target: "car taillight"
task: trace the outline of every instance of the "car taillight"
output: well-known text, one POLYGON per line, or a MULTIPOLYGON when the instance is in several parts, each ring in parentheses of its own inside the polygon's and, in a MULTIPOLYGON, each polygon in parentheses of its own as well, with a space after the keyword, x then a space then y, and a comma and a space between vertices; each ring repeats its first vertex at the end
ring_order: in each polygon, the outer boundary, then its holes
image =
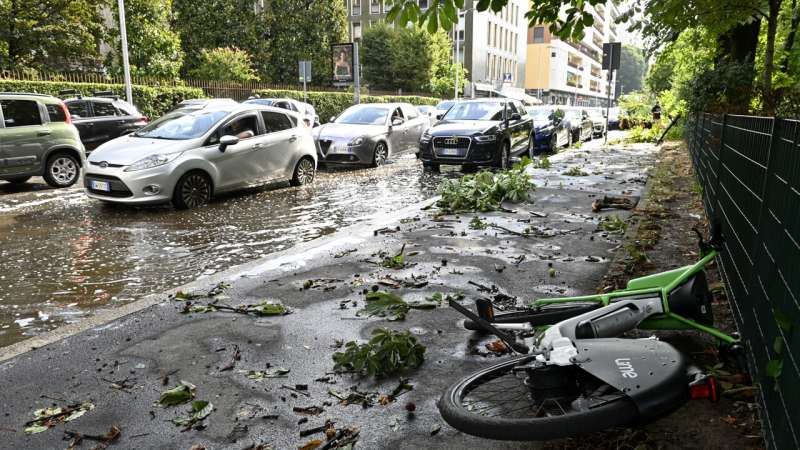
POLYGON ((69 111, 64 102, 59 102, 59 104, 65 116, 65 121, 68 125, 72 123, 71 115, 69 111))

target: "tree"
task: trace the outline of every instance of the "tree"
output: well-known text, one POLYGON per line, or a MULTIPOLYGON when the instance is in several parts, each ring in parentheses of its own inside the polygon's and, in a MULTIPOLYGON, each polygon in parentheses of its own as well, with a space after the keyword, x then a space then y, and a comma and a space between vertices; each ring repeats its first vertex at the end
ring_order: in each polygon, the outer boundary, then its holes
POLYGON ((105 35, 105 29, 102 22, 101 10, 107 6, 106 0, 0 0, 0 61, 0 68, 11 69, 21 69, 25 68, 46 69, 81 68, 98 64, 99 59, 98 49, 105 35))
POLYGON ((378 23, 366 29, 362 35, 362 40, 359 47, 360 53, 360 61, 363 68, 362 73, 365 83, 376 89, 391 89, 393 85, 394 75, 392 71, 392 67, 394 56, 392 52, 392 41, 394 37, 393 29, 383 23, 378 23))
POLYGON ((642 88, 643 80, 646 66, 642 50, 636 47, 628 45, 623 45, 620 57, 620 67, 617 73, 617 83, 619 88, 615 91, 620 95, 639 90, 642 88))
POLYGON ((190 75, 198 79, 205 80, 223 80, 239 82, 258 80, 258 76, 252 67, 251 57, 246 51, 233 47, 224 47, 201 51, 200 64, 190 72, 190 75))
MULTIPOLYGON (((172 0, 125 0, 126 22, 130 65, 132 74, 158 78, 173 79, 179 76, 184 57, 178 34, 170 28, 170 23, 172 7, 172 0)), ((115 51, 113 55, 112 64, 115 71, 120 72, 122 67, 119 37, 115 32, 114 47, 115 51)), ((118 4, 114 1, 114 15, 118 18, 118 4)))

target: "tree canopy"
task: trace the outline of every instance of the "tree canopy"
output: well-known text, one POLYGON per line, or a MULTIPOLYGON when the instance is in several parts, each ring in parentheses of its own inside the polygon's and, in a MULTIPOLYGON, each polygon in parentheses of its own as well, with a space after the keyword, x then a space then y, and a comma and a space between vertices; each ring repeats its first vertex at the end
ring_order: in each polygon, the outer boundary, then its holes
POLYGON ((636 47, 629 45, 623 45, 620 57, 620 68, 617 73, 618 95, 625 94, 634 91, 642 89, 646 65, 642 50, 636 47))

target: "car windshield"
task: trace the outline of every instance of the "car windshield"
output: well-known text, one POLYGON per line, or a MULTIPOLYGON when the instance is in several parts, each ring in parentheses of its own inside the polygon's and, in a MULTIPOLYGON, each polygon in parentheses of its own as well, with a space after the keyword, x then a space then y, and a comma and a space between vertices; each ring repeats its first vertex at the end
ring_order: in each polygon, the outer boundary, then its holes
POLYGON ((437 103, 436 109, 439 110, 445 110, 449 109, 453 106, 455 102, 451 101, 443 101, 438 104, 437 103))
POLYGON ((597 110, 587 110, 588 115, 593 118, 603 118, 601 111, 597 110))
POLYGON ((344 111, 335 121, 335 123, 344 124, 380 125, 384 125, 390 110, 386 107, 374 106, 359 106, 357 107, 352 107, 344 111))
POLYGON ((503 115, 504 103, 496 101, 468 102, 460 103, 452 107, 446 114, 443 119, 448 120, 469 120, 492 121, 501 120, 503 115))
POLYGON ((542 109, 533 109, 529 110, 529 114, 533 117, 534 120, 548 120, 553 113, 553 111, 548 109, 542 109))
POLYGON ((137 137, 176 140, 186 140, 200 137, 214 126, 218 122, 230 112, 226 110, 202 111, 190 111, 176 112, 163 117, 142 128, 133 135, 137 137))

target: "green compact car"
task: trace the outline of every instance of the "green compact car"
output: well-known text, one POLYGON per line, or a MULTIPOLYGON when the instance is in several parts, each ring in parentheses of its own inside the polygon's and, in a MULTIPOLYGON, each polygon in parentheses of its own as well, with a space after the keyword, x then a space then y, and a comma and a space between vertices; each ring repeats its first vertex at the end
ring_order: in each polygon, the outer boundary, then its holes
POLYGON ((78 180, 85 160, 85 150, 76 127, 72 124, 70 113, 62 101, 52 96, 26 93, 0 93, 0 179, 13 183, 23 183, 34 176, 42 176, 49 185, 58 188, 69 187, 78 180))

